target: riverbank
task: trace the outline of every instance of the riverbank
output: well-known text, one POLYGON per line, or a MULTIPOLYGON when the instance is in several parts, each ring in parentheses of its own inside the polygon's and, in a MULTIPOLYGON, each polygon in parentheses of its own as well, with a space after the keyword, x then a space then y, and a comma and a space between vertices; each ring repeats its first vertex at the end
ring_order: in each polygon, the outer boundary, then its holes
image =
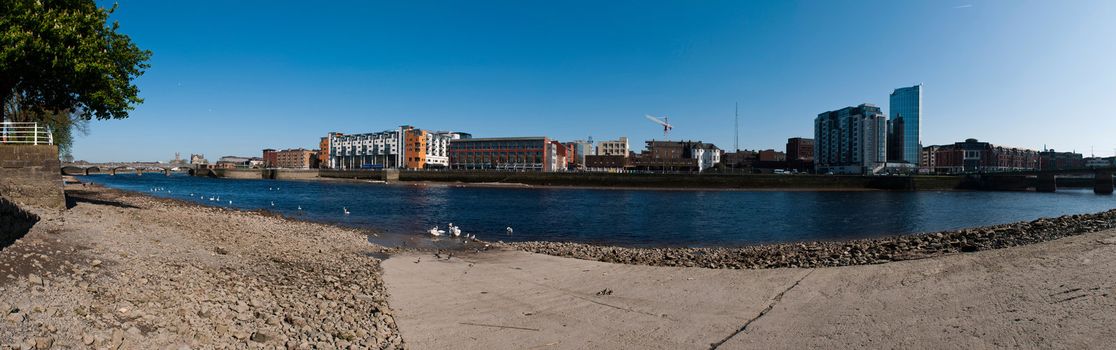
POLYGON ((789 268, 741 270, 615 264, 506 250, 449 256, 415 252, 396 254, 382 263, 401 334, 412 349, 816 349, 948 349, 1031 348, 1101 349, 1116 341, 1116 333, 1111 326, 1116 320, 1116 230, 1107 230, 1018 247, 881 264, 825 268, 789 268))
POLYGON ((678 266, 729 269, 792 268, 809 268, 860 265, 929 258, 953 254, 1005 248, 1050 241, 1057 239, 1116 228, 1116 209, 1094 214, 1070 215, 1009 224, 941 232, 844 241, 792 243, 725 248, 632 248, 561 242, 534 242, 500 243, 500 247, 556 256, 615 263, 660 266, 678 266))
POLYGON ((359 231, 248 212, 209 207, 102 188, 67 185, 71 208, 63 212, 35 212, 41 218, 24 237, 0 251, 0 309, 5 317, 0 322, 0 348, 30 346, 49 348, 217 348, 403 348, 381 278, 380 260, 372 256, 383 251, 359 231))

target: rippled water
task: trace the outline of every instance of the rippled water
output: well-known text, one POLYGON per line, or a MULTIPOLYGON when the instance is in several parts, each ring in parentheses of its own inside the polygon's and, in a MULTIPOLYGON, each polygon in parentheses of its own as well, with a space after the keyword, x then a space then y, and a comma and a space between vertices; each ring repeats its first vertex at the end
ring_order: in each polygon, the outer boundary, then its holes
POLYGON ((628 246, 729 246, 792 241, 861 238, 999 224, 1069 214, 1098 212, 1116 207, 1116 197, 1094 195, 1090 189, 1060 190, 1056 193, 1009 192, 778 192, 579 189, 575 188, 506 188, 460 187, 450 185, 220 179, 149 174, 143 176, 129 175, 93 175, 82 178, 113 188, 143 192, 157 196, 189 200, 208 205, 246 209, 265 209, 303 219, 367 228, 404 237, 423 237, 429 228, 453 223, 481 239, 512 241, 541 240, 613 244, 628 246), (513 226, 515 234, 508 236, 504 230, 513 226), (346 206, 352 214, 342 213, 346 206))

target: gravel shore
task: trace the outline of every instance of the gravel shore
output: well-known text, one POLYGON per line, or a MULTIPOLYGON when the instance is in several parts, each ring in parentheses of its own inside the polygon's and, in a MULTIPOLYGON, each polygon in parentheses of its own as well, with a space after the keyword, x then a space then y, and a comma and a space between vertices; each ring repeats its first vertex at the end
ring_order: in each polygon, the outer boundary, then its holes
POLYGON ((66 190, 74 207, 62 213, 35 210, 41 219, 25 237, 0 252, 0 349, 57 348, 133 349, 172 348, 388 349, 404 347, 387 300, 378 260, 372 254, 382 252, 380 247, 370 244, 361 232, 325 225, 296 221, 255 213, 213 208, 118 191, 70 185, 66 190))
POLYGON ((861 240, 780 244, 730 248, 628 248, 575 243, 539 242, 499 243, 499 247, 557 256, 616 263, 661 266, 679 266, 730 269, 749 269, 795 267, 810 268, 874 264, 1018 246, 1109 229, 1116 227, 1116 209, 1095 214, 1069 215, 1055 218, 969 229, 861 240))

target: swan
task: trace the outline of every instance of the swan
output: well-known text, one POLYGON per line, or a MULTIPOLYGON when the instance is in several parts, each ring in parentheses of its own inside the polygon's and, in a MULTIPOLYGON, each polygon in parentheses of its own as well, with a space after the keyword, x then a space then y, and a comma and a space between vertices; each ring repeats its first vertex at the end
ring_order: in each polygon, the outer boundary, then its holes
POLYGON ((513 234, 513 230, 510 226, 506 228, 507 235, 511 235, 513 234))
POLYGON ((456 226, 450 226, 449 230, 450 230, 454 237, 458 237, 460 236, 462 232, 460 228, 456 226))
POLYGON ((271 206, 275 206, 274 202, 272 200, 270 203, 271 206))
POLYGON ((436 226, 427 231, 434 237, 440 236, 445 233, 445 231, 440 229, 436 226))
POLYGON ((345 215, 349 215, 350 213, 350 211, 346 208, 348 207, 343 207, 343 211, 345 215))
POLYGON ((297 210, 300 210, 301 212, 302 208, 300 205, 297 207, 297 210))

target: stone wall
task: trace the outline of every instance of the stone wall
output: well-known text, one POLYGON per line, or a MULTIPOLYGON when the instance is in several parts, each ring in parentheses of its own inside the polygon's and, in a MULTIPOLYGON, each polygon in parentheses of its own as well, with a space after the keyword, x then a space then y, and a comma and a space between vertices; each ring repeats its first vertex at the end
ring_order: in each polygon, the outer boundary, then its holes
POLYGON ((61 164, 58 158, 57 147, 52 145, 0 145, 0 194, 16 204, 46 208, 65 209, 65 199, 62 185, 61 164))
POLYGON ((357 170, 321 169, 319 172, 319 176, 323 178, 359 179, 372 180, 384 180, 384 174, 383 170, 357 170))
POLYGON ((0 249, 5 248, 24 236, 39 219, 37 216, 20 208, 14 203, 0 196, 0 249))

